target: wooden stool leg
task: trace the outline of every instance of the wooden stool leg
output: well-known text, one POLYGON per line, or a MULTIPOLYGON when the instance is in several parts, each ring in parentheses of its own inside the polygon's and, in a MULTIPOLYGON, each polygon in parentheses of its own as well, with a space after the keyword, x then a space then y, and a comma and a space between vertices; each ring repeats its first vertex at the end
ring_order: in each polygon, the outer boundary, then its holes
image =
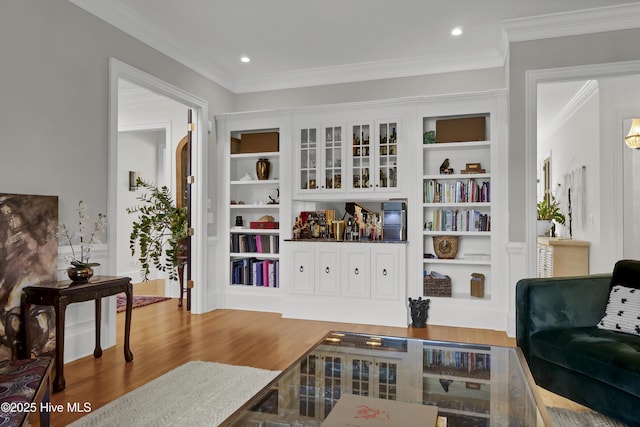
POLYGON ((179 301, 178 307, 182 307, 183 303, 184 285, 184 263, 180 263, 177 268, 178 269, 179 285, 180 286, 179 301))

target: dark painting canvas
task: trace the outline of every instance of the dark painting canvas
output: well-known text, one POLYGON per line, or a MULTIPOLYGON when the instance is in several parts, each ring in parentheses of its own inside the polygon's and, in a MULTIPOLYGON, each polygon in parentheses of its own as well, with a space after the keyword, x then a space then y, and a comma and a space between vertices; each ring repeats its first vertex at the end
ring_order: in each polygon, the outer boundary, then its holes
MULTIPOLYGON (((20 338, 21 290, 26 286, 57 280, 58 250, 57 236, 58 224, 58 196, 23 195, 0 193, 0 329, 0 361, 15 358, 20 338)), ((32 353, 43 354, 51 353, 55 347, 55 321, 53 309, 49 307, 34 306, 29 317, 32 339, 32 353)))

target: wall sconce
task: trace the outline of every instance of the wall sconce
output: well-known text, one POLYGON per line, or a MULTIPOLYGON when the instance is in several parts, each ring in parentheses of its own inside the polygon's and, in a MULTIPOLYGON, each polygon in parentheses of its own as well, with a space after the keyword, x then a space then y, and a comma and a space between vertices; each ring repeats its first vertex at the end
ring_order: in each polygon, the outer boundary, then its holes
POLYGON ((636 149, 640 149, 640 119, 634 118, 632 122, 630 130, 628 134, 625 138, 625 142, 628 147, 636 149))
POLYGON ((135 191, 139 188, 138 187, 137 181, 140 176, 140 172, 134 171, 129 171, 129 191, 135 191))

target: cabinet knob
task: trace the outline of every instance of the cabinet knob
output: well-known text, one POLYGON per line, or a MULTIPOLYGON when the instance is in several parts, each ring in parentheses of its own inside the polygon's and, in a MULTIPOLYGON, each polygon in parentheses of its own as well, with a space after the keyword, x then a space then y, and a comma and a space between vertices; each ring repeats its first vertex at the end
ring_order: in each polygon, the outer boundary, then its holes
POLYGON ((330 268, 327 266, 325 269, 325 273, 329 274, 328 273, 330 272, 330 268))
POLYGON ((387 276, 387 270, 385 267, 382 272, 383 276, 387 276))
POLYGON ((302 265, 299 267, 299 271, 302 272, 304 271, 304 267, 302 265))
POLYGON ((357 275, 359 274, 359 269, 357 268, 354 269, 354 274, 357 275))

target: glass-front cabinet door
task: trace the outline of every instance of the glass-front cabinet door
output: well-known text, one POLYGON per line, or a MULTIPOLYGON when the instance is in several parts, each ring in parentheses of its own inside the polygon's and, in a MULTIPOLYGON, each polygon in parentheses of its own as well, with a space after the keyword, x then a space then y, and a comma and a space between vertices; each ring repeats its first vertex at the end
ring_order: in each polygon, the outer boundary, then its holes
POLYGON ((342 190, 344 139, 343 130, 343 126, 331 126, 324 129, 324 157, 323 161, 324 171, 324 189, 329 190, 342 190))
POLYGON ((398 175, 397 171, 398 147, 397 122, 390 122, 388 123, 379 123, 378 128, 378 157, 376 177, 376 182, 377 188, 388 189, 398 188, 398 175))
POLYGON ((299 129, 298 154, 299 179, 296 184, 296 191, 299 195, 323 193, 331 193, 344 191, 343 187, 344 153, 345 146, 344 141, 344 127, 340 125, 334 126, 303 127, 299 129))
POLYGON ((318 171, 317 167, 318 153, 317 128, 301 128, 299 136, 299 158, 300 162, 299 167, 299 175, 300 177, 298 190, 313 190, 317 188, 318 171))
POLYGON ((371 172, 373 165, 372 155, 373 151, 371 146, 373 127, 371 124, 356 124, 352 126, 352 144, 351 167, 351 175, 352 179, 351 188, 356 190, 361 189, 368 189, 372 188, 372 179, 371 172))
POLYGON ((374 123, 356 123, 351 126, 352 134, 352 149, 350 153, 351 181, 351 190, 364 192, 385 191, 394 191, 399 188, 398 179, 398 121, 383 121, 374 123))

